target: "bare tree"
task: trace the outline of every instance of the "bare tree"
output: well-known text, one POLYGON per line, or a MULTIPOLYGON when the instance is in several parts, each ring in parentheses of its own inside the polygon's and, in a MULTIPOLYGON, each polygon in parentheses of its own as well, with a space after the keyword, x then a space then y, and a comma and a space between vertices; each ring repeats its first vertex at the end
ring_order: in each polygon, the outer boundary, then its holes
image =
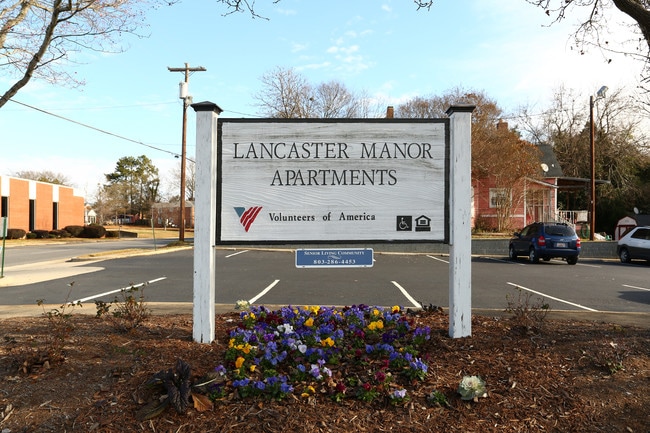
POLYGON ((598 47, 606 52, 613 53, 622 53, 638 57, 644 61, 647 73, 650 60, 650 2, 646 0, 525 0, 529 3, 544 9, 545 13, 552 18, 554 23, 559 22, 573 15, 583 14, 573 35, 576 47, 583 53, 589 46, 598 47), (613 7, 633 20, 634 24, 630 26, 630 33, 625 42, 633 42, 638 46, 634 49, 622 51, 621 47, 615 43, 610 33, 611 29, 608 20, 608 14, 604 12, 613 7))
MULTIPOLYGON (((606 98, 597 100, 594 109, 596 178, 610 182, 597 187, 597 231, 610 231, 617 220, 636 206, 643 209, 650 208, 647 173, 650 168, 649 137, 645 134, 639 113, 641 108, 632 97, 625 95, 623 89, 610 89, 606 98)), ((590 160, 591 148, 588 98, 562 87, 555 92, 551 108, 539 116, 532 116, 528 110, 522 111, 519 127, 534 143, 547 143, 552 145, 565 176, 586 179, 590 178, 590 160)), ((575 206, 585 208, 588 204, 587 188, 573 192, 560 194, 562 200, 575 206)))
POLYGON ((66 62, 78 61, 77 53, 86 50, 106 52, 118 52, 123 50, 118 41, 125 33, 133 34, 142 28, 142 14, 145 9, 159 5, 171 5, 178 0, 14 0, 0 2, 0 70, 7 76, 15 77, 16 81, 0 95, 0 109, 33 78, 40 78, 48 81, 73 85, 84 84, 62 66, 66 62))
MULTIPOLYGON (((227 11, 224 15, 229 15, 235 13, 249 13, 252 18, 256 18, 269 19, 257 13, 255 0, 217 0, 217 3, 221 3, 226 7, 227 11)), ((434 1, 426 1, 414 0, 418 10, 422 8, 430 9, 434 1)), ((268 0, 268 3, 273 4, 280 3, 281 0, 268 0)))
POLYGON ((70 181, 68 177, 60 173, 55 173, 51 171, 47 170, 38 171, 28 170, 16 171, 18 172, 13 173, 13 176, 25 179, 35 180, 37 181, 69 186, 70 185, 70 181))
POLYGON ((267 117, 282 118, 301 118, 312 117, 314 102, 314 93, 311 86, 304 77, 299 74, 292 68, 285 68, 277 67, 271 71, 264 74, 261 78, 262 83, 264 87, 259 93, 254 96, 263 112, 267 117))
MULTIPOLYGON (((196 182, 196 167, 194 161, 186 160, 185 194, 186 200, 193 202, 195 200, 196 182)), ((177 192, 180 188, 181 165, 180 160, 178 165, 170 170, 170 175, 171 179, 168 178, 169 183, 171 183, 171 189, 177 192)), ((169 197, 178 201, 180 198, 178 194, 169 197)))
POLYGON ((261 79, 263 86, 262 90, 254 96, 265 116, 277 118, 353 118, 368 117, 371 110, 368 97, 359 96, 350 91, 340 82, 332 81, 315 86, 309 83, 306 78, 291 68, 277 67, 263 75, 261 79))
POLYGON ((315 95, 315 110, 324 118, 354 118, 363 117, 359 114, 362 110, 358 99, 340 82, 330 81, 331 82, 321 84, 316 88, 315 95))

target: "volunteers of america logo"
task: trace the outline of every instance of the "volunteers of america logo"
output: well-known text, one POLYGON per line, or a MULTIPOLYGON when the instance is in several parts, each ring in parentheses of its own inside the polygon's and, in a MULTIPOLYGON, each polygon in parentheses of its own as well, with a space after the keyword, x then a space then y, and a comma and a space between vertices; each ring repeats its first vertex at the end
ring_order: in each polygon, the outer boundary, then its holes
POLYGON ((262 206, 255 206, 247 209, 243 207, 234 207, 235 210, 240 219, 240 222, 244 228, 247 233, 250 227, 262 209, 262 206))

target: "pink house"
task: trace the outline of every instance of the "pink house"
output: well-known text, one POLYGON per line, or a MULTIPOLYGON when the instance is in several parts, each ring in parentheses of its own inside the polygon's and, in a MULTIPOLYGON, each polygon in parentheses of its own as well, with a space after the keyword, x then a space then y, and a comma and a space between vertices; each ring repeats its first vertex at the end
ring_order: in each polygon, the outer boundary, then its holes
POLYGON ((557 210, 557 193, 559 188, 560 180, 563 176, 561 168, 550 145, 539 145, 538 148, 541 152, 541 161, 538 179, 530 178, 525 178, 507 188, 498 188, 494 177, 480 178, 473 178, 472 183, 473 188, 472 213, 472 228, 479 230, 495 230, 499 225, 499 218, 502 222, 501 227, 506 231, 510 231, 522 228, 526 225, 536 221, 555 221, 565 218, 557 210), (505 207, 499 205, 508 200, 512 205, 505 209, 509 209, 508 215, 500 215, 505 207))

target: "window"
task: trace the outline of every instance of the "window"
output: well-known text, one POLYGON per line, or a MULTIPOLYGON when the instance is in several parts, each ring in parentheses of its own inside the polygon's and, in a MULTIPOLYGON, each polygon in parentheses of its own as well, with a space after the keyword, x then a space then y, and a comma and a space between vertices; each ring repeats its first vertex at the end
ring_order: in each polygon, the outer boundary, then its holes
POLYGON ((650 239, 650 230, 648 229, 639 229, 634 233, 632 234, 631 238, 640 239, 650 239))
POLYGON ((573 236, 575 235, 574 230, 570 227, 566 225, 550 225, 546 227, 546 233, 550 235, 563 236, 573 236))
POLYGON ((52 228, 53 230, 57 230, 58 228, 59 207, 58 209, 59 202, 53 202, 52 217, 53 224, 52 228))
POLYGON ((35 222, 36 214, 35 216, 36 211, 35 200, 31 199, 29 201, 29 231, 32 232, 35 230, 35 222))
POLYGON ((3 195, 0 199, 0 217, 8 217, 8 197, 4 196, 3 195))
POLYGON ((504 188, 490 188, 489 193, 489 207, 493 208, 501 207, 510 202, 510 198, 508 190, 504 188))

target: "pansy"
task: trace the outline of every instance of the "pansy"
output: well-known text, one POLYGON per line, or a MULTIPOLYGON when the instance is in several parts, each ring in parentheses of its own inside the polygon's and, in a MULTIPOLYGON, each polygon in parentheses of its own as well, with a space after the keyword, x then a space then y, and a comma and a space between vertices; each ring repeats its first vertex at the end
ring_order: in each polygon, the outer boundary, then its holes
POLYGON ((296 392, 303 396, 327 395, 336 401, 346 398, 358 398, 364 401, 372 401, 377 398, 404 399, 401 388, 395 395, 395 387, 426 377, 428 367, 420 357, 419 346, 430 338, 430 329, 415 328, 412 324, 413 320, 405 317, 398 306, 388 309, 359 305, 339 309, 332 307, 285 307, 273 312, 262 306, 253 306, 239 316, 241 321, 231 332, 226 357, 235 368, 229 372, 221 365, 216 372, 231 379, 217 395, 227 395, 227 387, 237 388, 239 397, 265 396, 275 399, 281 399, 298 388, 296 392), (286 376, 296 381, 295 388, 286 376))

